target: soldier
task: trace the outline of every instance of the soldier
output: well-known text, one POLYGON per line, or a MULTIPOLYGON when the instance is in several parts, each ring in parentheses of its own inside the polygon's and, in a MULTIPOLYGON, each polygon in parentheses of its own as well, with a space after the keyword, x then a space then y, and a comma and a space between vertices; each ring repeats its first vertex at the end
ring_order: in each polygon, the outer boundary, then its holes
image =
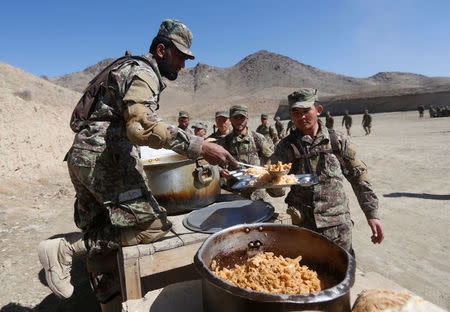
POLYGON ((266 114, 261 114, 261 123, 262 124, 257 127, 256 132, 261 134, 266 138, 268 142, 272 142, 275 146, 278 141, 278 137, 274 128, 274 127, 268 124, 268 115, 266 114))
POLYGON ((179 112, 178 123, 178 127, 188 133, 193 134, 192 130, 190 129, 189 128, 190 119, 189 114, 185 111, 181 111, 179 112))
MULTIPOLYGON (((229 113, 233 130, 231 133, 218 140, 217 143, 223 146, 238 161, 253 165, 258 165, 258 166, 266 164, 273 152, 273 147, 272 143, 268 142, 264 136, 248 129, 247 125, 248 119, 248 108, 244 105, 235 105, 230 108, 229 113)), ((254 200, 264 200, 266 197, 266 192, 262 190, 251 191, 251 190, 240 191, 240 194, 247 198, 254 200)), ((221 175, 230 181, 225 189, 231 190, 231 187, 234 182, 227 169, 221 170, 221 175)))
POLYGON ((425 108, 423 104, 422 104, 418 106, 419 116, 419 118, 423 118, 424 114, 425 108))
POLYGON ((73 287, 70 283, 70 271, 74 257, 87 254, 87 263, 94 292, 101 305, 103 311, 120 311, 120 286, 117 270, 114 266, 118 247, 152 242, 165 235, 172 228, 164 208, 160 207, 152 195, 139 155, 138 146, 171 149, 192 159, 201 156, 210 163, 224 165, 229 161, 237 166, 236 162, 223 147, 211 143, 171 125, 162 123, 157 114, 160 93, 165 87, 162 76, 174 81, 188 59, 195 59, 191 51, 192 33, 185 25, 174 19, 163 20, 159 30, 150 47, 150 53, 139 57, 124 57, 112 63, 89 84, 87 90, 99 90, 91 102, 83 102, 87 97, 82 97, 72 116, 71 127, 76 132, 74 142, 66 157, 70 176, 76 192, 74 219, 76 224, 83 231, 83 238, 59 238, 41 242, 38 249, 39 258, 44 268, 48 285, 59 298, 69 298, 73 292, 73 287), (89 115, 79 103, 88 103, 89 115))
POLYGON ((293 121, 291 120, 290 119, 287 125, 287 128, 286 133, 289 133, 295 130, 296 128, 296 127, 293 121))
POLYGON ((280 118, 281 117, 277 116, 274 118, 275 122, 275 127, 277 131, 278 140, 281 140, 283 138, 284 132, 284 126, 280 120, 280 118))
MULTIPOLYGON (((351 253, 353 253, 351 241, 351 230, 353 225, 350 215, 348 199, 344 189, 344 177, 350 182, 360 205, 365 214, 373 234, 372 243, 381 243, 384 236, 383 228, 378 215, 378 200, 368 179, 366 165, 358 159, 355 148, 342 133, 327 129, 318 118, 323 109, 318 100, 315 89, 301 89, 288 96, 291 117, 298 128, 289 135, 282 139, 271 158, 271 162, 293 163, 289 174, 301 174, 306 173, 318 176, 319 184, 311 187, 292 186, 285 200, 288 205, 287 213, 291 215, 292 223, 317 232, 325 236, 351 253)), ((268 189, 269 196, 284 196, 284 189, 268 189)))
POLYGON ((347 135, 350 136, 351 136, 351 132, 350 131, 352 124, 352 118, 349 114, 348 109, 347 111, 346 109, 345 114, 342 120, 342 125, 343 127, 345 123, 345 127, 347 131, 347 135))
POLYGON ((327 128, 328 129, 332 130, 334 126, 334 119, 331 115, 330 111, 327 111, 326 114, 326 121, 325 125, 327 128))
POLYGON ((202 122, 196 122, 192 127, 194 130, 194 135, 204 138, 206 135, 207 129, 207 125, 202 122))
POLYGON ((369 114, 367 108, 364 112, 363 118, 362 121, 362 125, 365 131, 365 135, 369 135, 371 133, 372 119, 371 115, 369 114))
POLYGON ((229 113, 228 109, 223 111, 217 111, 215 114, 215 120, 217 128, 217 131, 213 132, 207 139, 207 140, 214 141, 213 142, 220 138, 225 136, 231 132, 230 125, 231 123, 229 117, 229 113))

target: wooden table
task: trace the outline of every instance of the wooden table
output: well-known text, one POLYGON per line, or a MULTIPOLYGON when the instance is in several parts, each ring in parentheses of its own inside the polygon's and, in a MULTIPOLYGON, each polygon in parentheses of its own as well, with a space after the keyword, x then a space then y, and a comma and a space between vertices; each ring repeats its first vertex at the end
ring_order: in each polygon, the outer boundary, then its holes
MULTIPOLYGON (((172 222, 173 226, 172 230, 164 237, 154 243, 123 247, 118 252, 118 259, 120 279, 122 294, 122 300, 125 301, 142 298, 142 295, 151 290, 158 289, 174 283, 196 279, 200 279, 193 265, 193 259, 195 254, 203 242, 211 234, 198 233, 187 229, 183 226, 182 221, 186 214, 183 215, 171 216, 167 218, 172 222)), ((269 222, 280 223, 290 223, 290 217, 283 212, 276 210, 278 205, 274 205, 275 209, 275 213, 273 217, 269 222)))

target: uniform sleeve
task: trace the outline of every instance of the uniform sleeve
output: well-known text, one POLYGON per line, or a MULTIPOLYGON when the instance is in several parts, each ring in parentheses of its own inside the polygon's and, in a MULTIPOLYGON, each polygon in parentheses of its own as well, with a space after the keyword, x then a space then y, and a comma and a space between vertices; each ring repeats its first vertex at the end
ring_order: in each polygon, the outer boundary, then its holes
POLYGON ((134 144, 142 146, 149 146, 156 149, 163 148, 174 150, 176 152, 187 156, 190 158, 199 158, 203 142, 203 138, 198 137, 183 131, 177 127, 162 122, 155 112, 145 105, 151 103, 155 95, 154 89, 156 85, 147 74, 137 74, 134 78, 123 99, 125 107, 124 116, 126 123, 127 138, 134 144))
POLYGON ((274 144, 276 144, 278 142, 278 138, 277 133, 273 126, 270 126, 269 128, 269 132, 274 144))
POLYGON ((359 204, 367 219, 379 219, 378 208, 378 199, 369 180, 367 171, 368 171, 366 164, 359 159, 357 155, 355 146, 350 143, 346 138, 340 141, 342 149, 342 155, 345 167, 345 176, 350 183, 358 200, 359 204))
POLYGON ((266 164, 270 163, 270 157, 272 156, 273 152, 273 144, 266 139, 263 135, 259 134, 257 134, 257 138, 256 138, 259 142, 258 141, 259 149, 258 154, 264 164, 266 164))

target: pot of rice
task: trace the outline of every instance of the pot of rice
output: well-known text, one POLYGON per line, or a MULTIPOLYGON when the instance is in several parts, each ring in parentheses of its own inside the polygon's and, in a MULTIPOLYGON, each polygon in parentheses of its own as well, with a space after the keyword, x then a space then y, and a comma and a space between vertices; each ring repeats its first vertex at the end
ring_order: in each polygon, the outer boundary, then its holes
POLYGON ((349 253, 326 238, 314 232, 292 225, 265 223, 244 224, 231 227, 211 235, 200 248, 194 258, 194 263, 202 278, 203 307, 205 311, 350 311, 350 289, 354 282, 355 270, 355 261, 349 253))

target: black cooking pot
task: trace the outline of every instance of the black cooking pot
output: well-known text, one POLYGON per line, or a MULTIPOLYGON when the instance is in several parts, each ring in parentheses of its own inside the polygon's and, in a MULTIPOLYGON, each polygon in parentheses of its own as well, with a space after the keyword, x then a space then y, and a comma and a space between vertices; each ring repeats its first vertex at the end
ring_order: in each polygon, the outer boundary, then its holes
POLYGON ((194 257, 194 263, 202 278, 204 310, 209 312, 234 311, 333 311, 350 311, 350 289, 354 282, 355 270, 355 261, 349 253, 326 238, 316 233, 296 226, 270 223, 249 224, 239 225, 225 229, 210 236, 203 244, 194 257), (263 293, 242 288, 234 285, 216 276, 210 269, 211 262, 215 259, 220 267, 230 268, 237 264, 243 264, 245 260, 260 252, 269 252, 286 257, 295 258, 300 255, 302 256, 301 264, 306 265, 317 272, 319 279, 325 283, 324 290, 308 294, 296 295, 263 293))

